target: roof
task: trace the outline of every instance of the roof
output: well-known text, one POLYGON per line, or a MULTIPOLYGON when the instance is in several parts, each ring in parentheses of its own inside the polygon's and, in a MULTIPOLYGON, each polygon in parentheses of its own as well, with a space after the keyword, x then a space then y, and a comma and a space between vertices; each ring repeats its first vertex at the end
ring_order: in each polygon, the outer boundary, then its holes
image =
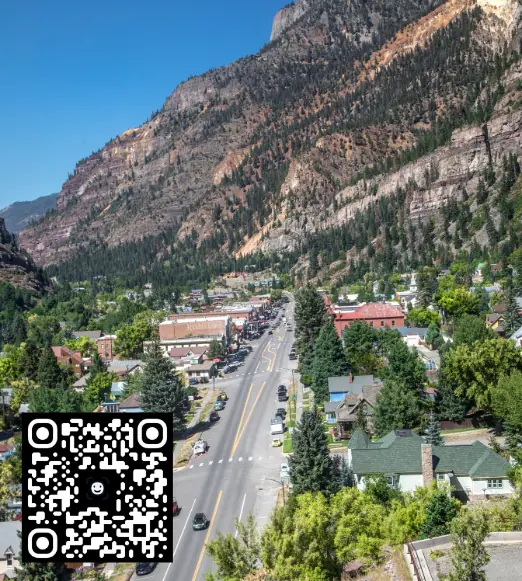
POLYGON ((504 318, 503 314, 494 313, 492 314, 487 314, 486 316, 486 320, 488 324, 492 325, 499 321, 503 321, 505 319, 504 318))
POLYGON ((335 314, 335 320, 351 320, 396 318, 404 318, 405 316, 402 310, 397 306, 390 305, 385 303, 368 303, 358 308, 353 311, 335 314))
POLYGON ((138 393, 134 393, 129 396, 120 403, 119 406, 120 409, 126 409, 141 408, 140 396, 138 393))
POLYGON ((421 451, 422 438, 410 430, 395 430, 376 442, 368 442, 368 448, 362 448, 363 443, 360 439, 356 440, 357 448, 352 448, 351 440, 349 446, 352 450, 352 469, 355 474, 373 474, 377 473, 386 474, 422 474, 421 451))
POLYGON ((434 468, 435 472, 448 472, 452 471, 455 475, 465 475, 475 478, 485 478, 506 477, 510 467, 510 463, 480 441, 476 441, 471 444, 450 446, 434 447, 433 453, 434 461, 434 468))
POLYGON ((381 380, 371 375, 361 375, 359 376, 352 376, 352 382, 349 381, 350 376, 330 377, 328 379, 328 385, 329 393, 351 393, 357 395, 363 393, 363 387, 375 384, 382 384, 381 380))
POLYGON ((428 328, 406 327, 400 327, 395 329, 404 337, 409 336, 423 336, 427 335, 428 331, 428 328))
POLYGON ((81 356, 74 352, 66 346, 52 346, 51 348, 56 358, 69 358, 78 364, 82 364, 83 360, 81 356))
POLYGON ((81 337, 86 337, 90 339, 95 340, 101 337, 103 333, 102 332, 101 330, 96 330, 94 331, 73 331, 72 333, 73 337, 77 339, 81 337))
POLYGON ((90 373, 88 373, 73 383, 73 387, 75 388, 79 388, 86 387, 88 379, 90 378, 90 373))
POLYGON ((348 447, 352 450, 363 449, 367 449, 369 444, 369 437, 367 433, 360 429, 356 429, 353 434, 349 442, 348 447))
POLYGON ((213 361, 206 361, 201 364, 198 364, 192 365, 188 368, 188 372, 211 371, 209 370, 213 367, 214 363, 213 361))
POLYGON ((493 311, 496 313, 504 313, 505 311, 505 305, 503 304, 495 304, 493 307, 493 311))
POLYGON ((112 360, 107 363, 107 370, 115 372, 121 371, 125 371, 134 369, 134 368, 142 365, 142 360, 112 360))
POLYGON ((333 401, 331 402, 325 402, 324 405, 324 412, 327 413, 334 413, 341 402, 337 401, 333 401))
POLYGON ((3 556, 8 548, 11 548, 15 557, 19 555, 20 547, 20 540, 17 533, 21 528, 22 523, 19 521, 8 521, 4 522, 0 522, 0 554, 3 556))
POLYGON ((173 358, 183 358, 187 357, 189 353, 191 353, 198 356, 202 355, 208 351, 208 348, 204 346, 197 346, 193 347, 173 347, 169 352, 169 356, 173 358))

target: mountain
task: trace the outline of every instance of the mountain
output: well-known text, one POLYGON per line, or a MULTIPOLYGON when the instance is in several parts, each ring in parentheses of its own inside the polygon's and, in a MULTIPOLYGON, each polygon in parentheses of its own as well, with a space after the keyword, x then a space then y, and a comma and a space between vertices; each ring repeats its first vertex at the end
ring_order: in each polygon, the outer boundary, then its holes
POLYGON ((51 194, 46 196, 42 196, 32 201, 16 202, 8 206, 0 211, 0 217, 4 218, 6 227, 10 232, 17 233, 22 229, 27 227, 33 222, 38 220, 49 211, 55 209, 58 194, 51 194))
POLYGON ((246 264, 290 266, 307 278, 316 275, 318 267, 340 278, 360 263, 371 269, 407 268, 425 260, 445 262, 462 250, 505 253, 519 244, 515 230, 506 226, 517 217, 516 205, 501 184, 510 162, 515 169, 522 142, 522 73, 520 61, 520 4, 514 0, 299 0, 275 16, 271 42, 257 54, 182 83, 146 123, 111 140, 102 149, 80 161, 58 195, 57 211, 19 233, 21 244, 52 273, 73 280, 101 274, 124 274, 136 278, 154 278, 173 284, 207 279, 223 270, 246 264), (487 205, 479 209, 476 194, 484 179, 491 191, 487 205), (478 209, 483 223, 468 227, 478 209))
POLYGON ((19 249, 14 236, 7 231, 4 219, 0 217, 0 283, 9 283, 15 287, 24 289, 38 293, 49 287, 49 282, 41 270, 34 263, 30 256, 24 251, 19 249))

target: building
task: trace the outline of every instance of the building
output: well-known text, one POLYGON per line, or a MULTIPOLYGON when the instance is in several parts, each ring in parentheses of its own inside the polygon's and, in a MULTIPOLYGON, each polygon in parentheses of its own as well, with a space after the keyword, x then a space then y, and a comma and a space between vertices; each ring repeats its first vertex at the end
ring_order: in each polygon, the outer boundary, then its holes
POLYGON ((367 303, 349 312, 337 313, 334 314, 334 324, 340 338, 345 328, 350 326, 355 321, 363 321, 375 328, 399 328, 405 326, 405 315, 400 307, 391 305, 384 303, 367 303))
MULTIPOLYGON (((131 395, 118 404, 116 404, 119 412, 122 413, 141 413, 144 411, 141 407, 140 398, 139 394, 136 393, 131 395)), ((110 411, 116 411, 115 409, 110 411)))
POLYGON ((142 371, 143 364, 141 360, 112 360, 107 363, 107 371, 115 373, 119 378, 123 378, 128 375, 133 375, 142 371))
POLYGON ((21 523, 19 520, 13 521, 0 522, 0 580, 5 579, 11 579, 16 578, 16 573, 15 568, 20 568, 19 557, 20 559, 20 539, 17 533, 21 531, 21 523))
POLYGON ((65 346, 51 346, 56 359, 59 363, 71 369, 75 377, 79 378, 84 372, 84 362, 80 351, 73 351, 65 346))
POLYGON ((347 453, 349 466, 353 472, 356 485, 362 491, 365 487, 365 479, 371 475, 380 474, 385 476, 389 485, 404 492, 413 491, 419 486, 427 485, 435 479, 446 482, 455 490, 454 494, 463 501, 481 499, 492 496, 511 495, 514 491, 507 475, 511 464, 491 449, 478 441, 466 445, 444 446, 434 446, 425 443, 423 438, 409 429, 392 431, 376 442, 371 442, 367 434, 357 429, 350 440, 347 453))
POLYGON ((109 361, 113 360, 114 356, 114 342, 116 338, 116 335, 110 335, 106 336, 102 336, 96 340, 98 353, 101 359, 105 361, 109 361))
POLYGON ((505 319, 503 314, 499 313, 486 314, 486 327, 491 329, 499 335, 504 335, 504 323, 505 319))
POLYGON ((231 315, 223 313, 202 313, 198 314, 193 313, 189 314, 171 315, 168 321, 162 322, 159 326, 160 343, 166 354, 173 348, 180 347, 186 348, 199 347, 209 347, 211 342, 214 340, 220 341, 224 347, 228 346, 231 335, 231 315))
POLYGON ((200 379, 202 378, 209 379, 213 376, 214 368, 214 361, 206 361, 200 364, 190 365, 186 371, 189 379, 196 378, 200 379))
POLYGON ((100 330, 96 330, 94 331, 74 331, 72 332, 72 336, 76 339, 78 339, 82 337, 85 337, 91 340, 95 341, 99 339, 99 338, 103 336, 103 332, 100 330))

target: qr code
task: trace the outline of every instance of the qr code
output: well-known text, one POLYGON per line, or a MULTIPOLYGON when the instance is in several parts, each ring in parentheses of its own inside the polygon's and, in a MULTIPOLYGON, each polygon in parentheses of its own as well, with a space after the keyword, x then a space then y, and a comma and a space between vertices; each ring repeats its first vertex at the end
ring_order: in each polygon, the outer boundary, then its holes
POLYGON ((172 520, 172 416, 168 414, 28 414, 23 414, 22 458, 23 462, 22 556, 25 562, 149 562, 172 562, 173 527, 172 520))

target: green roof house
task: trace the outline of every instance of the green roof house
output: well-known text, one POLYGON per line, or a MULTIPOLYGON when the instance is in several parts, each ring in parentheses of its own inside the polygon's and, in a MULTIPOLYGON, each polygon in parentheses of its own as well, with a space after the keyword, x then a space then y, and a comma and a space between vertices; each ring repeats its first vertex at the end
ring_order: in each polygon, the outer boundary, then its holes
POLYGON ((492 495, 501 495, 512 494, 513 489, 507 475, 510 466, 507 461, 488 447, 478 441, 468 445, 442 446, 434 446, 425 443, 423 438, 410 430, 394 430, 378 441, 372 442, 364 432, 356 429, 348 445, 348 463, 353 472, 357 487, 361 490, 365 488, 365 478, 373 474, 383 474, 387 479, 390 486, 406 491, 413 491, 416 487, 429 484, 434 478, 440 481, 445 481, 455 488, 455 495, 464 500, 482 498, 492 495))

